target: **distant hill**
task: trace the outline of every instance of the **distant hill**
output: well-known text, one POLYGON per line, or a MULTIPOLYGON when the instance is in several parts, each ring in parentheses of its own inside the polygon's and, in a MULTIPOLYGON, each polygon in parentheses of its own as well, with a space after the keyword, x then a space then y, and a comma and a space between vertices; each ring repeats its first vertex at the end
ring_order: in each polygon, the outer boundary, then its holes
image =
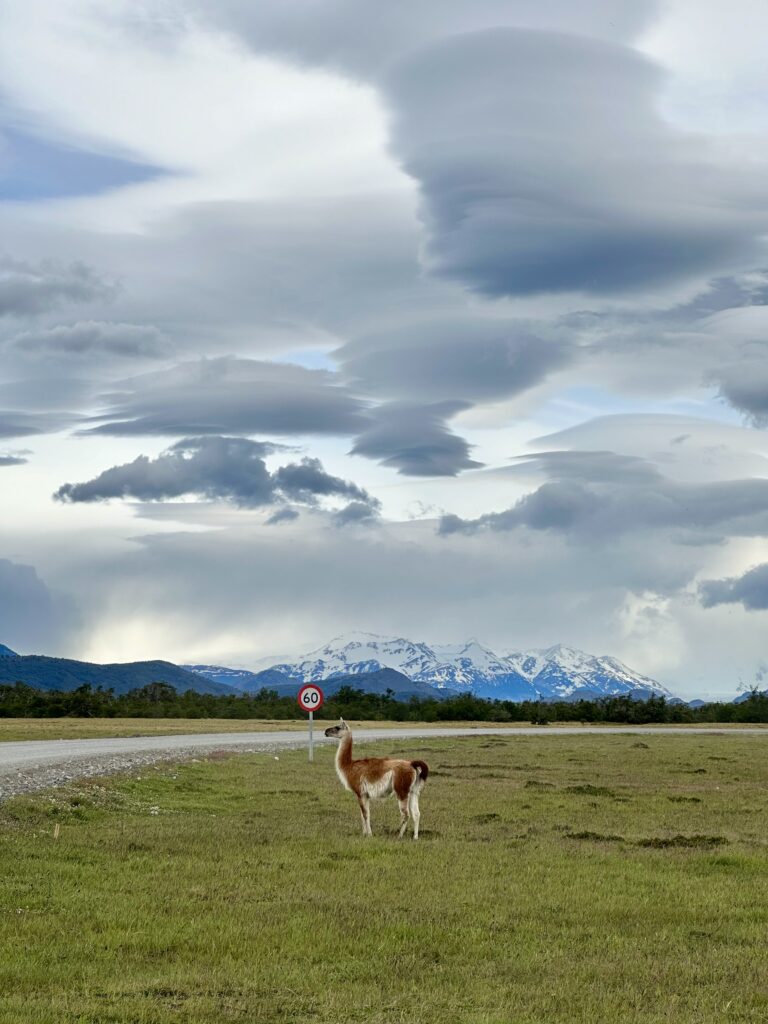
POLYGON ((183 668, 187 671, 232 688, 247 693, 255 693, 264 688, 276 688, 285 683, 290 682, 289 677, 277 671, 270 669, 258 672, 215 665, 199 664, 201 665, 184 665, 183 668))
POLYGON ((230 694, 239 692, 233 688, 200 676, 165 661, 152 661, 102 665, 72 660, 33 655, 20 657, 11 652, 0 657, 0 685, 21 682, 40 690, 70 691, 84 684, 113 690, 118 695, 154 682, 165 682, 181 692, 191 690, 199 693, 230 694))
POLYGON ((408 700, 412 697, 442 700, 457 696, 457 691, 446 688, 438 689, 430 684, 418 680, 414 680, 394 669, 385 668, 380 670, 362 674, 351 674, 333 677, 324 681, 322 685, 325 694, 335 694, 344 686, 362 690, 367 693, 384 694, 391 689, 397 700, 408 700))
MULTIPOLYGON (((753 691, 749 690, 740 694, 734 699, 732 703, 736 704, 740 704, 750 699, 753 695, 753 691)), ((761 691, 755 691, 755 695, 764 697, 768 695, 768 690, 761 691)))
POLYGON ((0 658, 9 657, 19 657, 16 653, 6 646, 0 643, 0 658))

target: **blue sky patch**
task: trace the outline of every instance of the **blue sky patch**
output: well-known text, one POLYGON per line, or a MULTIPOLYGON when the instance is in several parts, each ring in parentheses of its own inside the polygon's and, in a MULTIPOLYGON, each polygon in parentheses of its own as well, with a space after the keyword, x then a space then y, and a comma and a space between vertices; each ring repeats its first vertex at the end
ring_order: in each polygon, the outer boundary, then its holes
POLYGON ((0 201, 28 201, 67 198, 97 194, 125 186, 149 181, 167 173, 161 168, 72 147, 56 142, 48 141, 15 129, 5 129, 0 136, 0 201))

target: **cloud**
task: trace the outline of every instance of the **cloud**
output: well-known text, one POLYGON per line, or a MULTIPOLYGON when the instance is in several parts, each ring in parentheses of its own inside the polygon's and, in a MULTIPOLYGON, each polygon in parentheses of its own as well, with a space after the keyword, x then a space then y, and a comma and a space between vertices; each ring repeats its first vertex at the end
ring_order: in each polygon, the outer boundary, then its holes
POLYGON ((741 359, 737 362, 714 371, 710 377, 719 384, 719 394, 734 407, 749 416, 757 425, 765 426, 768 421, 768 343, 763 358, 747 357, 741 359))
POLYGON ((370 525, 378 520, 379 510, 377 506, 364 501, 353 501, 331 515, 335 526, 342 527, 352 525, 370 525))
POLYGON ((440 534, 463 533, 471 534, 486 530, 505 532, 520 529, 559 532, 583 543, 603 543, 608 537, 654 531, 672 532, 683 543, 718 543, 727 536, 768 536, 768 479, 725 480, 701 483, 681 483, 664 476, 650 463, 609 452, 553 452, 532 456, 533 466, 551 479, 504 511, 488 513, 472 520, 448 514, 440 520, 440 534))
POLYGON ((59 501, 76 503, 105 501, 114 498, 131 498, 143 501, 161 501, 194 495, 212 501, 227 501, 239 506, 253 508, 289 501, 314 506, 323 498, 353 498, 378 508, 377 500, 353 483, 326 473, 318 459, 304 458, 300 462, 282 466, 270 473, 264 458, 276 450, 273 445, 235 437, 207 436, 181 440, 154 459, 142 455, 130 463, 113 467, 84 483, 62 485, 53 496, 59 501))
POLYGON ((445 400, 492 401, 519 393, 540 382, 549 372, 566 364, 570 357, 567 346, 560 340, 538 334, 527 324, 520 322, 478 318, 455 317, 436 321, 417 321, 352 341, 334 353, 355 385, 370 393, 413 400, 445 400))
POLYGON ((84 433, 108 435, 165 435, 239 433, 265 433, 281 435, 312 434, 348 435, 366 427, 365 403, 342 385, 333 373, 323 370, 310 370, 296 365, 227 357, 183 362, 172 369, 136 377, 125 382, 121 392, 106 396, 107 410, 95 419, 103 422, 86 429, 84 433))
MULTIPOLYGON (((108 562, 85 555, 88 571, 77 586, 84 593, 99 650, 115 650, 139 640, 143 652, 150 642, 140 625, 153 622, 175 594, 173 622, 164 620, 161 636, 166 657, 189 657, 190 648, 246 661, 308 647, 344 630, 362 629, 447 643, 474 634, 501 648, 543 646, 560 641, 594 651, 626 656, 618 611, 628 592, 675 594, 690 581, 700 563, 700 549, 676 548, 664 542, 649 549, 629 535, 618 539, 609 558, 595 558, 594 548, 569 545, 561 536, 546 534, 437 538, 432 523, 382 524, 375 529, 328 529, 325 516, 303 516, 283 530, 242 525, 210 532, 153 534, 108 562)), ((670 665, 680 654, 660 651, 658 641, 652 655, 670 665)), ((644 669, 636 657, 628 663, 644 669)))
POLYGON ((358 436, 351 450, 352 454, 363 455, 408 476, 454 476, 463 470, 477 467, 481 464, 469 458, 470 446, 464 439, 450 432, 445 425, 446 420, 467 408, 466 404, 459 402, 445 402, 426 405, 394 401, 371 410, 369 417, 374 424, 358 436))
POLYGON ((63 414, 29 413, 0 409, 0 438, 9 438, 30 436, 61 429, 72 421, 73 417, 63 414))
POLYGON ((166 357, 172 352, 169 342, 156 327, 130 324, 92 321, 84 321, 69 325, 60 325, 17 334, 6 346, 18 353, 43 358, 58 357, 77 357, 88 359, 104 355, 125 358, 156 359, 166 357))
POLYGON ((21 653, 57 653, 57 646, 68 632, 77 625, 77 617, 73 603, 70 599, 49 589, 32 566, 17 563, 0 557, 0 642, 21 653))
POLYGON ((722 579, 705 580, 700 584, 699 593, 701 604, 707 609, 718 605, 740 603, 746 610, 768 610, 768 562, 757 566, 738 577, 722 579))
POLYGON ((27 464, 28 460, 20 455, 16 455, 0 453, 0 467, 9 467, 27 464))
POLYGON ((112 298, 116 291, 115 286, 100 278, 93 269, 82 263, 65 264, 52 261, 45 261, 35 264, 5 256, 0 258, 0 316, 27 316, 50 311, 65 303, 81 303, 112 298))
POLYGON ((387 71, 385 93, 393 109, 392 145, 405 171, 417 180, 421 195, 421 211, 427 236, 427 268, 489 297, 568 292, 612 296, 755 266, 761 250, 758 240, 767 227, 765 172, 722 159, 703 140, 677 132, 662 121, 656 110, 662 79, 658 68, 634 51, 612 43, 561 33, 500 28, 451 37, 412 53, 387 71))
POLYGON ((609 452, 610 463, 601 456, 606 474, 619 474, 623 459, 634 473, 659 472, 681 483, 716 482, 740 478, 768 476, 768 445, 764 434, 758 430, 700 416, 648 412, 644 413, 618 413, 596 417, 555 433, 532 439, 531 445, 541 449, 554 449, 535 458, 520 459, 513 467, 497 471, 501 474, 529 475, 546 471, 551 478, 567 472, 574 476, 579 470, 580 459, 585 463, 581 479, 597 480, 589 473, 597 473, 596 453, 609 452), (557 452, 568 449, 560 460, 557 452))
POLYGON ((327 66, 364 79, 376 78, 393 58, 424 45, 437 38, 458 35, 480 29, 516 26, 561 30, 610 38, 631 38, 645 25, 656 5, 642 0, 619 8, 610 0, 582 0, 577 4, 564 0, 457 0, 419 0, 419 4, 381 3, 377 0, 295 0, 290 4, 253 4, 245 0, 216 0, 215 4, 198 0, 198 6, 213 22, 235 29, 259 53, 276 53, 300 63, 327 66))
POLYGON ((277 525, 297 520, 299 517, 299 512, 295 509, 287 506, 278 509, 265 521, 265 525, 277 525))
POLYGON ((311 503, 320 496, 342 496, 366 502, 372 501, 369 494, 363 489, 352 483, 330 475, 325 472, 319 459, 313 458, 304 458, 299 462, 280 467, 273 474, 274 485, 287 498, 304 503, 311 503))

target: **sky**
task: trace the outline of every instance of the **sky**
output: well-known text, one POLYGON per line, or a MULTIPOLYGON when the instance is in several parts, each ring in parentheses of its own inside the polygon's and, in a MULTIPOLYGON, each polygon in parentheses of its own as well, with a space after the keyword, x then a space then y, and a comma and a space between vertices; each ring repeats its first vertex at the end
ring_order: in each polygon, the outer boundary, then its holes
POLYGON ((107 662, 156 658, 251 667, 306 651, 339 634, 360 630, 444 644, 476 637, 499 653, 560 643, 619 658, 683 696, 728 697, 768 677, 768 69, 764 57, 768 7, 758 0, 322 0, 0 0, 0 640, 15 650, 107 662))

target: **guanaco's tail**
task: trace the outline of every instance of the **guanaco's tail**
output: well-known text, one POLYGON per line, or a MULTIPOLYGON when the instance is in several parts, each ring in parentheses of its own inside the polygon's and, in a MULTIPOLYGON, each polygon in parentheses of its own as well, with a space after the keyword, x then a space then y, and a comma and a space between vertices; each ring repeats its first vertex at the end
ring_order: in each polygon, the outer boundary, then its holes
POLYGON ((426 781, 428 777, 429 771, 428 765, 423 760, 414 760, 409 763, 415 768, 419 775, 419 779, 422 783, 426 781))

